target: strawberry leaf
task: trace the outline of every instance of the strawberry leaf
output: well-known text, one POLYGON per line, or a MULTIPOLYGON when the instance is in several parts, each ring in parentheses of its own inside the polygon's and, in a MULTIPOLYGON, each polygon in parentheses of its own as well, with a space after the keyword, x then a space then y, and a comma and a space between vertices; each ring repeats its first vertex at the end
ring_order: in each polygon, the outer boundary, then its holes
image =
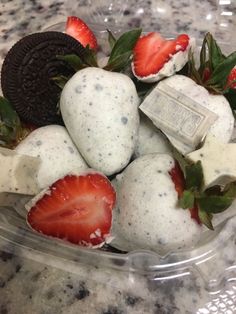
POLYGON ((203 77, 204 71, 206 67, 207 54, 206 47, 206 37, 205 35, 203 42, 200 53, 200 66, 198 71, 201 77, 202 79, 203 77))
MULTIPOLYGON (((210 33, 207 33, 204 38, 200 54, 200 66, 197 71, 196 68, 194 58, 192 53, 189 54, 189 59, 188 63, 189 67, 189 71, 188 76, 194 80, 198 84, 203 86, 210 92, 214 94, 226 94, 228 91, 227 85, 228 77, 232 69, 236 64, 236 52, 234 52, 230 55, 226 57, 222 52, 216 41, 210 33)), ((235 105, 231 104, 232 109, 235 105)))
POLYGON ((107 64, 104 68, 105 70, 112 71, 117 71, 117 72, 121 71, 127 67, 130 61, 131 56, 132 52, 130 51, 125 53, 121 55, 120 55, 113 59, 113 61, 107 64))
POLYGON ((116 39, 112 33, 109 29, 107 29, 108 35, 108 41, 111 49, 113 49, 117 40, 116 39))
POLYGON ((190 77, 196 82, 200 84, 202 84, 202 79, 200 74, 197 69, 195 64, 194 55, 192 51, 190 50, 192 49, 190 49, 188 57, 189 61, 188 62, 188 76, 190 77))
POLYGON ((199 160, 196 164, 194 164, 186 166, 185 170, 186 176, 186 189, 189 190, 200 190, 202 186, 203 178, 203 172, 202 168, 201 163, 199 160))
POLYGON ((229 197, 236 198, 236 182, 232 182, 228 184, 225 188, 223 192, 224 196, 229 197))
POLYGON ((127 59, 123 61, 125 63, 129 60, 132 53, 134 47, 141 34, 142 30, 140 29, 134 29, 123 34, 118 38, 111 52, 108 62, 107 66, 111 69, 111 64, 113 64, 113 62, 117 63, 117 59, 121 58, 122 57, 127 59))
POLYGON ((62 75, 61 76, 57 76, 52 78, 52 79, 56 84, 59 88, 63 89, 65 85, 70 78, 71 77, 67 77, 62 75))
POLYGON ((82 61, 88 66, 94 67, 98 67, 96 56, 96 52, 88 47, 90 46, 88 44, 85 49, 85 53, 84 53, 82 61))
POLYGON ((185 190, 183 193, 183 194, 180 198, 178 202, 179 207, 183 208, 184 209, 192 208, 194 205, 194 197, 195 199, 193 192, 191 191, 185 190))
POLYGON ((236 89, 229 89, 227 93, 224 94, 224 95, 230 104, 230 105, 232 109, 232 110, 236 110, 236 89))
POLYGON ((22 133, 22 128, 21 123, 19 117, 13 108, 8 100, 0 96, 0 141, 2 144, 2 146, 11 148, 21 135, 22 133))
POLYGON ((214 230, 212 223, 212 218, 213 218, 212 214, 207 213, 199 208, 198 212, 198 216, 201 222, 202 223, 208 228, 211 230, 214 230))
POLYGON ((225 60, 216 66, 211 76, 210 80, 207 81, 207 86, 217 86, 217 85, 223 89, 225 88, 227 81, 229 75, 231 71, 236 64, 236 52, 234 52, 228 56, 225 60))
POLYGON ((206 195, 222 195, 222 190, 221 186, 217 185, 213 186, 212 186, 206 189, 204 192, 206 195))
POLYGON ((216 41, 210 33, 208 32, 205 37, 205 41, 207 45, 208 49, 209 61, 211 72, 214 71, 215 68, 226 59, 216 41))
POLYGON ((184 209, 189 209, 191 214, 191 218, 195 220, 199 223, 202 223, 212 230, 213 228, 211 221, 214 214, 220 213, 226 210, 232 203, 236 197, 236 182, 232 182, 226 185, 224 189, 218 185, 213 186, 207 189, 203 193, 202 189, 203 177, 203 173, 202 166, 200 160, 195 164, 185 166, 185 186, 186 188, 180 198, 179 197, 178 205, 184 209))
POLYGON ((197 198, 196 200, 199 207, 199 208, 207 213, 212 213, 214 214, 222 212, 228 208, 232 203, 234 199, 234 197, 229 197, 225 195, 219 196, 215 195, 211 195, 209 196, 205 195, 197 198))
POLYGON ((75 72, 85 67, 85 66, 82 61, 80 57, 74 54, 69 54, 71 55, 59 55, 58 54, 57 59, 65 61, 75 72))

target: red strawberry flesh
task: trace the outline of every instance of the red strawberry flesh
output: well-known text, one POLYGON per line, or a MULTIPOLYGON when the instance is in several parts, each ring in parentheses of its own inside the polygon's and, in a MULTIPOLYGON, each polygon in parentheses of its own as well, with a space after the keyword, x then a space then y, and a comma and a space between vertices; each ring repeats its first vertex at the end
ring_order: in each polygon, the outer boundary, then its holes
POLYGON ((195 204, 193 208, 189 209, 190 210, 191 218, 195 220, 199 225, 201 225, 201 221, 198 214, 198 208, 196 204, 195 204))
MULTIPOLYGON (((184 175, 180 166, 179 167, 179 163, 176 161, 174 166, 169 173, 173 182, 175 186, 175 190, 177 191, 178 197, 179 199, 183 194, 185 186, 185 180, 184 175)), ((197 205, 195 203, 194 207, 189 209, 191 218, 195 220, 198 224, 201 224, 200 218, 199 218, 197 205)))
POLYGON ((29 211, 27 219, 32 228, 39 232, 49 236, 61 238, 76 244, 85 246, 98 245, 104 242, 110 231, 112 216, 112 209, 115 203, 115 192, 109 180, 104 176, 98 173, 88 173, 90 174, 78 176, 74 175, 69 175, 55 182, 50 188, 49 193, 44 194, 29 211))
POLYGON ((166 40, 158 33, 153 32, 139 38, 135 46, 133 51, 134 55, 133 64, 134 70, 136 75, 140 77, 145 77, 151 75, 157 74, 163 67, 165 63, 169 61, 173 55, 180 51, 185 51, 189 43, 189 36, 185 34, 181 34, 174 40, 166 40))
POLYGON ((227 87, 229 87, 233 89, 236 89, 236 65, 231 71, 228 77, 227 82, 227 87))
POLYGON ((174 166, 169 173, 173 182, 175 186, 175 190, 177 191, 179 199, 182 195, 184 190, 185 185, 185 181, 183 173, 180 167, 178 162, 176 161, 174 166))
POLYGON ((77 40, 78 40, 85 48, 88 44, 91 49, 96 50, 98 46, 96 37, 92 31, 85 22, 77 17, 73 16, 69 16, 67 19, 66 28, 66 33, 77 40))

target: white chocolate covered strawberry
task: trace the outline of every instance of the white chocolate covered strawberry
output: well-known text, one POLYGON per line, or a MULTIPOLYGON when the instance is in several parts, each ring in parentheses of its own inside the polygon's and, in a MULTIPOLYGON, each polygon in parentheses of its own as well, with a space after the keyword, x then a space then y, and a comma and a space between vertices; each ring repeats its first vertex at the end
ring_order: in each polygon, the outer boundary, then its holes
POLYGON ((172 144, 184 155, 196 149, 204 137, 208 134, 212 135, 224 143, 230 142, 232 136, 234 125, 234 118, 232 110, 235 108, 235 91, 231 89, 233 73, 233 68, 236 63, 236 52, 226 57, 221 51, 211 34, 207 33, 204 39, 200 55, 200 66, 196 69, 194 56, 191 50, 189 54, 188 70, 182 71, 183 75, 177 74, 163 80, 147 95, 140 107, 141 110, 150 117, 156 126, 164 132, 172 144))
POLYGON ((62 116, 67 129, 78 149, 90 167, 98 170, 108 175, 114 174, 124 168, 128 163, 133 153, 135 146, 139 124, 139 116, 138 111, 139 99, 134 84, 130 78, 124 74, 112 72, 97 68, 90 67, 79 71, 67 82, 62 92, 60 102, 60 107, 62 116))
POLYGON ((114 210, 113 231, 112 235, 116 238, 110 244, 122 250, 145 249, 150 249, 165 255, 169 251, 192 246, 198 241, 202 230, 200 226, 191 216, 189 211, 181 209, 178 205, 178 197, 182 192, 184 185, 184 179, 178 165, 172 157, 166 154, 150 154, 138 158, 127 167, 122 174, 118 176, 116 181, 117 201, 117 206, 114 210))

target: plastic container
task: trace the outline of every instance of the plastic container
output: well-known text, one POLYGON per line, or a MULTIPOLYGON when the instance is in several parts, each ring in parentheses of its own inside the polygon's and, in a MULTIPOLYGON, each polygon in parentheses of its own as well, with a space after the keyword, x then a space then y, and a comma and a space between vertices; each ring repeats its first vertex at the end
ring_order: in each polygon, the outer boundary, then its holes
MULTIPOLYGON (((76 270, 76 265, 82 264, 99 266, 103 268, 114 269, 129 273, 135 273, 146 276, 154 284, 171 280, 175 281, 179 278, 200 278, 205 289, 212 293, 219 292, 228 283, 236 282, 236 204, 233 213, 218 225, 215 232, 207 232, 197 247, 186 250, 171 252, 165 256, 161 256, 156 253, 146 250, 141 250, 124 253, 111 252, 101 249, 92 250, 84 248, 58 240, 49 238, 31 231, 22 217, 12 208, 0 207, 0 242, 7 250, 19 255, 66 270, 70 268, 76 270)), ((151 14, 151 21, 154 17, 160 24, 159 30, 167 37, 175 37, 175 33, 171 31, 173 25, 169 23, 163 32, 160 20, 166 18, 165 12, 170 17, 178 8, 172 8, 170 14, 168 4, 164 1, 160 1, 162 6, 156 6, 154 12, 150 13, 150 9, 154 9, 155 1, 152 2, 152 7, 127 8, 127 1, 117 2, 122 4, 120 12, 112 5, 108 15, 104 15, 104 1, 98 1, 101 9, 80 10, 80 16, 84 16, 94 31, 105 54, 107 53, 107 47, 103 45, 107 37, 106 28, 110 28, 113 32, 118 34, 124 31, 131 24, 135 22, 128 22, 127 15, 136 16, 136 24, 131 26, 143 26, 137 20, 141 21, 142 14, 151 14), (117 11, 114 18, 113 11, 117 11)), ((221 16, 223 24, 224 15, 221 15, 223 8, 223 0, 221 6, 217 6, 215 11, 206 16, 201 30, 195 30, 189 25, 189 35, 198 35, 207 30, 212 32, 219 40, 225 51, 230 51, 236 47, 236 43, 233 39, 232 25, 228 24, 227 32, 222 32, 223 26, 216 29, 215 21, 221 16)), ((77 14, 77 2, 67 1, 68 14, 77 14)), ((64 31, 64 22, 51 26, 50 30, 64 31)), ((236 299, 231 295, 233 302, 228 308, 231 312, 236 311, 236 299)), ((198 17, 195 10, 202 3, 198 4, 194 1, 190 1, 194 8, 194 16, 198 17)), ((144 24, 144 31, 150 30, 150 26, 144 24)), ((205 313, 214 313, 210 309, 206 309, 205 313)), ((183 24, 180 28, 184 29, 187 24, 183 24)), ((233 10, 224 12, 230 12, 234 14, 233 10)), ((227 304, 227 299, 222 302, 227 304)))
POLYGON ((115 30, 140 27, 145 31, 159 31, 164 37, 175 36, 183 32, 187 32, 196 38, 202 38, 205 32, 211 32, 224 47, 228 53, 236 46, 235 27, 236 1, 232 0, 199 1, 191 0, 182 1, 158 0, 146 1, 138 0, 134 1, 124 0, 111 1, 103 0, 87 0, 87 2, 67 0, 65 4, 68 15, 78 15, 83 16, 84 20, 88 22, 103 25, 107 28, 115 30))

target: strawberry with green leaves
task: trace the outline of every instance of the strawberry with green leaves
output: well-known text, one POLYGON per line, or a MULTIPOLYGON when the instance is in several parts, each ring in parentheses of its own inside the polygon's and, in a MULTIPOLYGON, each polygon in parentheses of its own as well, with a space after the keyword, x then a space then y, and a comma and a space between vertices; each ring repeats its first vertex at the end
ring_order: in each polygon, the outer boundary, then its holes
POLYGON ((210 229, 215 230, 212 223, 213 215, 220 213, 226 210, 231 205, 234 200, 236 196, 236 183, 234 182, 230 183, 223 187, 219 185, 216 185, 206 189, 204 189, 204 174, 202 168, 200 161, 195 164, 190 164, 185 167, 185 187, 181 197, 179 199, 179 206, 185 209, 191 208, 190 212, 192 217, 199 223, 203 224, 210 229))
MULTIPOLYGON (((204 39, 200 55, 200 66, 197 68, 194 57, 193 52, 189 52, 189 57, 188 66, 179 73, 165 79, 164 82, 171 88, 178 93, 180 93, 199 105, 216 114, 217 118, 212 124, 207 131, 207 134, 210 134, 223 143, 227 143, 231 140, 234 128, 234 116, 233 111, 236 106, 236 90, 228 86, 228 80, 232 77, 230 73, 234 73, 233 69, 236 63, 236 52, 234 52, 228 56, 224 56, 215 40, 211 34, 207 33, 204 39)), ((172 135, 165 133, 174 147, 184 155, 193 151, 196 147, 190 147, 172 135)))
POLYGON ((236 109, 236 88, 236 51, 227 56, 224 55, 216 41, 210 33, 207 33, 204 38, 200 54, 200 65, 197 70, 192 52, 190 55, 188 76, 190 76, 194 81, 200 85, 205 87, 211 94, 218 95, 224 95, 228 100, 232 109, 232 110, 236 109))
POLYGON ((122 250, 147 249, 151 249, 161 254, 166 254, 171 251, 193 246, 197 243, 202 231, 201 227, 195 220, 191 219, 191 213, 187 210, 183 210, 178 204, 178 200, 181 196, 185 187, 185 180, 182 171, 174 158, 167 154, 150 154, 144 155, 136 159, 127 166, 121 175, 116 177, 115 184, 117 195, 117 206, 114 208, 113 229, 114 240, 110 244, 122 250))

